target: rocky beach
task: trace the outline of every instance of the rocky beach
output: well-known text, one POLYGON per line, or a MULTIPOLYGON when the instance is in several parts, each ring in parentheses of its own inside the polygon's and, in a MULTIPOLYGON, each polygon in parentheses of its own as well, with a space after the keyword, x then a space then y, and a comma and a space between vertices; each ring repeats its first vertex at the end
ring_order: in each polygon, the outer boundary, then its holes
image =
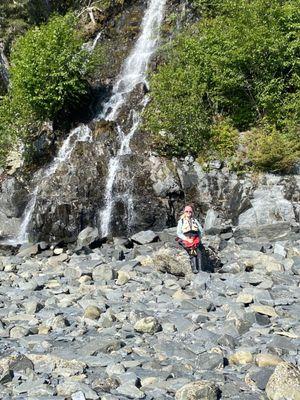
POLYGON ((175 399, 180 400, 204 399, 259 400, 298 399, 300 394, 299 348, 300 336, 299 306, 300 290, 300 271, 299 226, 283 223, 254 227, 210 226, 204 237, 205 250, 203 271, 192 275, 187 254, 175 243, 176 228, 165 229, 160 232, 144 231, 127 238, 117 238, 102 244, 97 235, 97 229, 87 228, 79 234, 75 244, 59 243, 51 246, 44 242, 14 248, 2 245, 0 261, 1 274, 0 299, 1 338, 0 383, 1 399, 30 400, 70 399, 75 400, 175 399))

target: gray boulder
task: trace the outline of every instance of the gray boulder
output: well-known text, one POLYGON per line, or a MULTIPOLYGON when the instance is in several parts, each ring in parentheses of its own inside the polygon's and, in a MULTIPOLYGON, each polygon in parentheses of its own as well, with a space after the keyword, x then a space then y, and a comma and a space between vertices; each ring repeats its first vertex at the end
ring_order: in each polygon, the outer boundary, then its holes
POLYGON ((154 266, 161 272, 166 272, 176 276, 185 276, 191 274, 191 268, 188 256, 184 250, 180 250, 163 247, 159 250, 153 255, 151 260, 154 266))
POLYGON ((268 382, 266 388, 266 393, 269 400, 279 400, 283 399, 296 400, 300 400, 300 371, 298 367, 289 363, 284 362, 279 364, 275 369, 268 382))
POLYGON ((146 230, 148 231, 142 231, 135 234, 131 237, 131 240, 141 245, 151 243, 155 241, 158 237, 156 233, 151 230, 146 230))
POLYGON ((185 385, 180 389, 176 392, 175 399, 178 400, 194 400, 198 399, 205 400, 218 400, 219 391, 218 387, 213 383, 206 381, 199 380, 185 385))
POLYGON ((99 233, 97 228, 89 227, 87 227, 79 233, 77 240, 77 247, 89 246, 90 244, 98 238, 99 233))

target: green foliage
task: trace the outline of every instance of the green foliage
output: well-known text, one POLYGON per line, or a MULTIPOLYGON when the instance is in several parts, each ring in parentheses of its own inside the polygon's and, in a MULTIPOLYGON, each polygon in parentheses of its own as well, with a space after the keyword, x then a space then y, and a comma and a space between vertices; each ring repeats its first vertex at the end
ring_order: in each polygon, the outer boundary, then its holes
POLYGON ((300 146, 299 137, 283 134, 277 130, 274 126, 263 126, 247 133, 244 139, 244 143, 247 149, 247 156, 249 160, 253 165, 254 169, 263 171, 282 172, 290 172, 295 164, 299 160, 300 154, 300 146))
POLYGON ((5 159, 8 153, 12 148, 14 143, 19 139, 24 138, 27 134, 30 128, 32 129, 37 123, 35 120, 31 110, 27 106, 26 104, 16 104, 14 99, 11 96, 7 95, 0 100, 0 166, 5 165, 5 159))
POLYGON ((194 4, 202 15, 200 21, 181 34, 167 54, 166 61, 151 79, 152 101, 146 113, 146 125, 155 135, 158 148, 165 154, 175 154, 200 153, 204 143, 209 142, 210 152, 218 153, 223 157, 227 139, 221 138, 222 148, 213 145, 216 141, 216 132, 214 122, 220 116, 231 121, 232 129, 247 130, 258 125, 263 120, 276 127, 279 136, 289 137, 289 129, 299 130, 300 120, 299 116, 300 54, 300 8, 297 0, 253 0, 249 1, 245 0, 195 0, 194 4))
POLYGON ((237 130, 233 127, 231 122, 229 119, 219 118, 214 123, 211 128, 211 137, 209 142, 210 148, 208 149, 210 154, 215 158, 227 159, 231 159, 236 153, 239 142, 239 134, 237 130))
POLYGON ((98 43, 94 50, 93 51, 90 55, 86 64, 86 75, 88 79, 95 80, 99 79, 99 71, 103 70, 105 68, 109 68, 110 66, 111 65, 107 65, 108 61, 106 54, 111 50, 106 42, 102 43, 98 43))
POLYGON ((227 2, 223 2, 222 0, 195 0, 191 3, 195 8, 200 16, 203 17, 213 17, 220 14, 224 13, 226 4, 228 4, 228 0, 227 2))
POLYGON ((39 27, 32 28, 22 37, 18 39, 13 48, 11 56, 11 93, 16 102, 28 104, 39 119, 53 119, 58 111, 68 104, 72 104, 77 102, 81 95, 85 93, 86 87, 83 77, 85 70, 85 65, 87 56, 87 52, 81 49, 83 40, 79 38, 75 30, 75 18, 71 15, 67 15, 63 17, 59 16, 53 17, 48 23, 39 27))
POLYGON ((11 53, 11 61, 9 93, 0 101, 0 166, 4 161, 5 157, 11 146, 16 140, 22 138, 25 143, 30 142, 29 138, 37 132, 42 120, 53 120, 61 110, 74 106, 86 92, 87 86, 85 76, 89 59, 87 51, 82 49, 83 39, 78 36, 76 29, 76 18, 72 15, 68 14, 64 16, 53 16, 49 22, 38 27, 31 28, 25 35, 16 40, 11 53))
POLYGON ((153 132, 157 132, 156 142, 160 149, 165 154, 169 154, 180 155, 188 153, 196 153, 200 151, 206 140, 210 136, 209 121, 209 117, 206 111, 206 106, 203 100, 201 91, 195 90, 195 86, 199 72, 197 66, 191 65, 187 68, 182 67, 178 68, 170 64, 166 68, 162 68, 159 74, 154 76, 151 83, 151 87, 153 95, 153 101, 148 108, 146 114, 147 122, 153 132), (188 85, 182 85, 183 81, 191 83, 188 85))

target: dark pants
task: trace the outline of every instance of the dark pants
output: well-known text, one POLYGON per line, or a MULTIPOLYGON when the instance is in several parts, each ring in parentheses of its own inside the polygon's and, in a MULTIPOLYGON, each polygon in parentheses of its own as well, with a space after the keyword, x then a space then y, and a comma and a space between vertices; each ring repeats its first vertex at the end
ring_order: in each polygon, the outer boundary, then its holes
POLYGON ((179 240, 179 244, 185 249, 189 256, 191 267, 193 272, 197 272, 203 269, 202 265, 203 263, 203 253, 204 247, 200 242, 200 245, 195 249, 186 248, 181 240, 179 240))

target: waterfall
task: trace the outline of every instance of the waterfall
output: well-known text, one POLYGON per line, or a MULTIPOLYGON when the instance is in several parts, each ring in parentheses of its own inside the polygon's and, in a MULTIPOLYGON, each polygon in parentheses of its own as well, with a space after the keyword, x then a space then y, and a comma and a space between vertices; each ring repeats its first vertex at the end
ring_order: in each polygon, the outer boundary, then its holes
POLYGON ((2 80, 6 87, 9 85, 9 75, 8 71, 9 65, 8 61, 4 53, 4 47, 2 43, 0 43, 0 75, 2 79, 2 80))
POLYGON ((18 237, 9 240, 5 243, 15 245, 25 243, 28 241, 28 227, 32 218, 41 185, 55 173, 60 166, 68 161, 71 155, 74 148, 78 142, 84 142, 92 140, 91 136, 91 132, 87 125, 83 125, 74 129, 65 140, 62 145, 57 155, 49 166, 42 173, 38 183, 35 188, 31 195, 31 198, 24 211, 18 237))
MULTIPOLYGON (((146 78, 149 62, 156 48, 159 38, 160 27, 163 19, 164 11, 166 0, 151 0, 144 16, 141 27, 141 33, 134 47, 126 60, 119 76, 113 88, 112 95, 108 102, 104 104, 102 113, 98 117, 109 121, 116 121, 117 118, 130 93, 140 84, 147 84, 146 78)), ((114 205, 114 201, 113 186, 118 172, 121 166, 122 155, 131 154, 130 142, 137 130, 141 119, 141 111, 131 110, 131 116, 132 124, 127 135, 119 124, 117 124, 117 129, 120 142, 120 147, 116 155, 110 159, 108 170, 108 175, 105 192, 105 205, 99 216, 101 223, 101 233, 103 237, 108 235, 110 227, 111 216, 114 205)), ((132 200, 127 193, 127 208, 132 210, 132 200)), ((146 96, 141 104, 143 110, 147 102, 146 96)))
MULTIPOLYGON (((118 116, 119 112, 130 94, 139 84, 146 84, 146 78, 149 61, 155 50, 159 37, 159 29, 163 18, 163 14, 166 0, 150 0, 141 25, 141 33, 134 47, 128 57, 125 61, 118 79, 113 89, 111 98, 103 106, 103 110, 97 119, 104 119, 108 121, 115 121, 118 116)), ((80 141, 91 141, 90 129, 86 126, 82 125, 71 132, 64 142, 53 162, 41 173, 36 186, 31 195, 31 198, 24 211, 18 236, 5 242, 12 245, 28 242, 28 230, 42 184, 54 174, 60 165, 68 161, 77 142, 80 141)), ((120 142, 120 147, 115 157, 111 158, 109 165, 109 172, 106 184, 105 195, 105 208, 100 212, 102 236, 106 236, 109 230, 111 215, 113 208, 113 185, 116 177, 121 165, 121 157, 131 153, 130 145, 130 141, 136 132, 140 123, 141 116, 139 111, 131 110, 130 116, 131 124, 128 134, 122 129, 121 125, 117 125, 117 130, 120 142)), ((126 195, 128 214, 132 215, 133 206, 129 191, 126 195)), ((102 34, 99 33, 92 44, 91 49, 93 50, 102 34)), ((139 105, 144 109, 147 102, 146 96, 139 105)))

